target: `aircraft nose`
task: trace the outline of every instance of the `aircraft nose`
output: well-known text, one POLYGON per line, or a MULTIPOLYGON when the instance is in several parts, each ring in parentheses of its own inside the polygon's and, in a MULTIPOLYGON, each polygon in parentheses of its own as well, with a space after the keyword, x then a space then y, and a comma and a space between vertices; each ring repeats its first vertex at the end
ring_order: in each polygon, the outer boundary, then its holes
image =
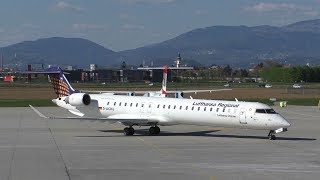
POLYGON ((284 128, 289 127, 292 125, 284 118, 281 119, 281 124, 284 128))

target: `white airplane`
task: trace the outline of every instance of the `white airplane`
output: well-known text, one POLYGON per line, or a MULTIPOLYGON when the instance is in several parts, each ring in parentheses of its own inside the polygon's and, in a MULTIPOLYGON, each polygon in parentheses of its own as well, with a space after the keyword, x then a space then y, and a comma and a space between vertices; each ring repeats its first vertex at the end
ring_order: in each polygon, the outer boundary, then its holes
POLYGON ((91 94, 83 93, 72 88, 60 68, 56 69, 52 68, 46 72, 50 77, 55 91, 59 97, 53 100, 57 105, 66 109, 78 117, 47 117, 30 105, 31 108, 41 117, 55 119, 68 119, 93 120, 107 122, 119 122, 125 126, 124 131, 124 135, 133 135, 135 132, 133 126, 150 126, 149 133, 153 135, 161 133, 159 126, 165 126, 182 124, 195 125, 201 125, 219 127, 244 128, 248 129, 269 130, 268 136, 270 140, 276 139, 275 133, 285 132, 290 125, 284 117, 274 111, 270 106, 256 102, 249 102, 214 100, 188 99, 180 98, 162 98, 138 96, 128 96, 108 94, 91 94))
MULTIPOLYGON (((199 93, 210 92, 210 93, 214 92, 232 90, 230 89, 220 89, 200 90, 193 90, 173 91, 167 91, 167 85, 168 69, 177 69, 175 68, 170 67, 166 66, 165 66, 164 65, 163 70, 162 89, 161 87, 160 91, 89 91, 83 90, 80 92, 89 93, 94 93, 94 94, 98 93, 102 94, 106 94, 111 95, 109 94, 115 95, 115 94, 119 95, 123 95, 134 96, 137 94, 141 94, 146 97, 167 97, 168 94, 174 94, 174 97, 177 98, 183 98, 184 96, 184 94, 192 93, 196 94, 199 93)), ((159 68, 155 68, 153 69, 157 69, 159 68)), ((151 69, 153 68, 148 68, 151 69)))

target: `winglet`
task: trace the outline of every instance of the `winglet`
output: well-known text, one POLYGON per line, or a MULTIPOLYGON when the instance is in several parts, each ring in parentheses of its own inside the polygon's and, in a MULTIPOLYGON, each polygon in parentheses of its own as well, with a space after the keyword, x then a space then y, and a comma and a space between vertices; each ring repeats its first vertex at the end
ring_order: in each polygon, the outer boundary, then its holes
POLYGON ((29 105, 34 112, 39 116, 43 118, 48 118, 46 119, 50 118, 44 115, 38 110, 31 105, 29 105))

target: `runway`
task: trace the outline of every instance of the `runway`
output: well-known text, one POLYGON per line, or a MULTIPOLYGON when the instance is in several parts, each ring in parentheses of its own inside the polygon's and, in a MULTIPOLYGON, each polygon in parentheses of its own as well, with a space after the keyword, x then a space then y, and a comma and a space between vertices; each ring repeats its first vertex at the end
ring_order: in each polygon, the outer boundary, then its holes
MULTIPOLYGON (((123 126, 116 124, 110 124, 98 122, 71 120, 51 120, 39 118, 30 108, 0 108, 0 180, 35 180, 106 179, 110 180, 117 179, 144 179, 161 180, 165 179, 186 180, 217 180, 222 179, 257 180, 282 179, 293 180, 320 179, 320 110, 316 107, 290 106, 282 109, 276 107, 274 108, 290 121, 291 125, 288 132, 277 134, 277 140, 273 141, 268 140, 266 131, 220 128, 201 126, 179 126, 161 127, 161 134, 157 136, 149 136, 147 127, 136 127, 136 135, 130 137, 122 135, 123 126)), ((42 113, 48 115, 70 116, 66 111, 60 108, 52 107, 50 108, 38 108, 42 113)))

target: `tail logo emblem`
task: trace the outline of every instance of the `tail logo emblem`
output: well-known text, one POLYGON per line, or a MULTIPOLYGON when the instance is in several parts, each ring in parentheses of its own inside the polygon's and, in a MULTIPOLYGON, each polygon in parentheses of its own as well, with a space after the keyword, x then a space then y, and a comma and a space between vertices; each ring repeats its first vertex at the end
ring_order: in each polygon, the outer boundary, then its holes
POLYGON ((62 76, 61 78, 51 77, 51 82, 52 80, 53 87, 55 91, 59 98, 60 97, 66 96, 70 95, 69 91, 69 87, 68 87, 67 83, 64 82, 62 76))

